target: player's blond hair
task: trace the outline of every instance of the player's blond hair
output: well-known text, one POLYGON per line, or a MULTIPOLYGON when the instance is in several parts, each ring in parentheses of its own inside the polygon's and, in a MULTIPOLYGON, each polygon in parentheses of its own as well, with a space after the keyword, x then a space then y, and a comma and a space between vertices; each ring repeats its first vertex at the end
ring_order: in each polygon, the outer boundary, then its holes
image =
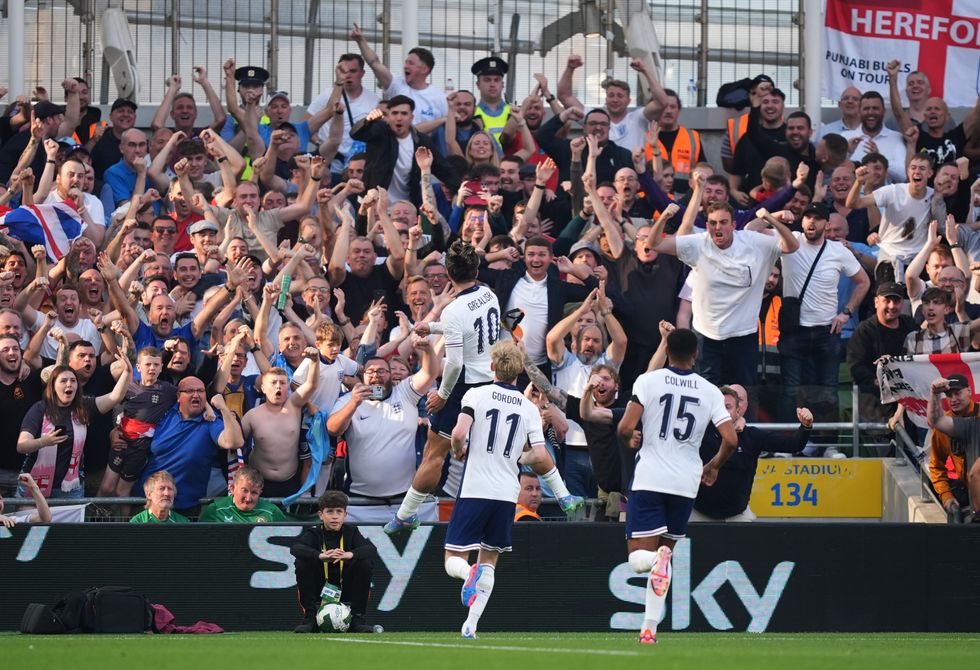
POLYGON ((496 342, 491 351, 491 360, 495 373, 496 378, 500 381, 505 382, 513 382, 524 369, 522 353, 516 344, 509 340, 496 342))

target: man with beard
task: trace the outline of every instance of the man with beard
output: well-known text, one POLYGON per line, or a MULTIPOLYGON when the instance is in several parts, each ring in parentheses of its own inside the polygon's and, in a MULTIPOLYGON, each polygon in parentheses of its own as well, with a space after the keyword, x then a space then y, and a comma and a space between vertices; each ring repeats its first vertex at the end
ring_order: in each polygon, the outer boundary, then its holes
POLYGON ((859 387, 862 417, 885 419, 894 413, 895 405, 881 406, 879 384, 876 374, 876 362, 881 356, 904 354, 907 333, 917 330, 914 320, 904 313, 906 294, 904 286, 894 282, 883 282, 878 284, 874 299, 875 313, 860 323, 849 341, 847 351, 847 362, 853 382, 859 387))
POLYGON ((934 190, 927 185, 933 173, 932 159, 927 155, 915 155, 909 160, 907 169, 908 183, 892 184, 880 187, 871 192, 867 185, 871 172, 868 166, 863 165, 856 170, 856 177, 845 202, 848 208, 870 208, 869 214, 876 213, 880 215, 880 223, 877 230, 879 237, 879 264, 876 268, 876 281, 893 281, 904 276, 905 268, 922 248, 927 240, 928 222, 934 218, 932 203, 934 190), (861 195, 860 190, 863 185, 865 193, 861 195))
MULTIPOLYGON (((733 156, 725 167, 730 172, 729 179, 732 195, 738 204, 744 207, 751 204, 749 191, 760 183, 760 172, 768 156, 761 154, 754 142, 743 133, 735 147, 733 156)), ((780 90, 772 87, 770 82, 760 82, 758 89, 762 89, 751 97, 754 101, 758 95, 760 100, 757 132, 761 132, 775 142, 784 142, 786 137, 786 124, 784 118, 784 108, 785 94, 780 90)), ((751 116, 746 114, 745 132, 747 132, 751 116)))
MULTIPOLYGON (((261 377, 261 388, 265 402, 247 412, 242 420, 242 431, 246 440, 250 438, 254 441, 248 462, 261 473, 265 480, 264 492, 270 497, 284 497, 299 492, 310 467, 310 456, 309 447, 301 437, 301 416, 303 407, 316 390, 319 379, 319 365, 312 366, 307 379, 290 394, 290 380, 285 370, 274 368, 267 370, 261 377)), ((317 361, 319 354, 316 348, 308 347, 304 350, 304 357, 312 363, 317 361)))
MULTIPOLYGON (((812 125, 810 117, 804 112, 798 111, 787 116, 783 137, 775 139, 765 132, 761 124, 762 101, 770 99, 766 97, 761 99, 750 110, 746 139, 753 144, 763 162, 774 156, 783 156, 789 161, 791 170, 795 171, 801 163, 806 163, 809 169, 807 185, 813 188, 821 166, 815 147, 810 141, 812 134, 812 125)), ((772 87, 767 82, 758 87, 763 90, 772 87)), ((755 172, 750 176, 754 178, 759 172, 755 172)))
MULTIPOLYGON (((390 367, 386 360, 376 357, 369 359, 364 365, 363 384, 356 384, 351 392, 338 400, 329 408, 331 412, 327 427, 332 436, 346 438, 350 494, 373 499, 376 504, 351 508, 351 520, 362 523, 376 523, 388 521, 394 512, 392 501, 403 497, 411 486, 416 470, 416 437, 419 415, 419 402, 428 392, 440 369, 440 361, 434 353, 428 337, 412 335, 412 344, 420 358, 421 366, 418 372, 396 384, 392 384, 390 367)), ((434 522, 437 517, 436 504, 426 504, 420 511, 420 519, 434 522)))
MULTIPOLYGON (((53 327, 59 328, 66 334, 71 333, 82 339, 95 343, 97 355, 102 351, 102 342, 99 331, 91 319, 82 317, 78 289, 73 285, 64 284, 55 291, 55 310, 57 317, 53 327)), ((44 322, 46 316, 29 305, 29 301, 48 287, 47 278, 33 280, 25 290, 20 293, 15 301, 13 308, 21 313, 25 323, 33 331, 38 330, 44 322)), ((59 345, 49 334, 45 339, 40 351, 42 358, 55 359, 59 345)))
POLYGON ((39 370, 33 370, 26 378, 22 378, 22 351, 18 339, 12 334, 0 334, 0 404, 4 412, 4 421, 0 422, 0 488, 10 495, 16 486, 18 477, 24 457, 16 451, 16 445, 23 419, 29 409, 40 399, 43 385, 39 370))
MULTIPOLYGON (((631 151, 643 148, 647 127, 650 121, 657 119, 670 102, 668 94, 661 85, 656 70, 650 70, 642 59, 635 58, 630 61, 630 67, 646 80, 652 97, 646 104, 631 111, 629 107, 631 99, 630 85, 625 81, 610 79, 602 84, 605 91, 605 110, 610 121, 609 136, 613 142, 631 151)), ((568 57, 566 65, 557 85, 557 97, 564 107, 574 107, 585 113, 585 106, 572 94, 572 80, 574 71, 584 64, 583 56, 573 54, 568 57)))
POLYGON ((76 158, 69 158, 62 163, 58 171, 55 181, 55 189, 45 198, 44 203, 55 203, 69 200, 76 203, 81 196, 83 206, 88 212, 91 219, 98 226, 98 239, 93 240, 97 246, 102 243, 105 230, 106 218, 104 208, 101 200, 90 193, 84 192, 86 167, 82 161, 76 158))
POLYGON ((800 320, 798 329, 781 331, 779 341, 782 378, 787 390, 786 402, 796 407, 798 386, 810 387, 815 394, 815 402, 809 404, 822 416, 830 420, 835 417, 840 355, 840 331, 858 309, 870 287, 870 279, 854 255, 840 243, 825 239, 825 230, 829 216, 826 206, 813 203, 803 211, 802 233, 792 232, 799 244, 796 252, 784 254, 782 260, 783 296, 799 296, 805 283, 806 287, 800 306, 800 320), (837 286, 844 276, 850 279, 854 286, 845 306, 838 312, 837 286))
MULTIPOLYGON (((454 92, 447 96, 447 100, 449 107, 449 113, 454 114, 456 133, 456 140, 460 147, 465 147, 473 134, 483 129, 480 121, 475 115, 476 99, 470 91, 462 90, 454 92)), ((433 139, 443 156, 448 156, 445 132, 445 119, 438 119, 420 124, 417 128, 421 133, 430 132, 433 139)))
MULTIPOLYGON (((569 395, 581 397, 595 365, 604 365, 614 371, 618 370, 625 354, 627 337, 621 325, 612 313, 612 304, 605 296, 605 282, 600 282, 600 288, 590 292, 582 304, 554 326, 548 333, 546 340, 547 351, 555 385, 569 395), (608 347, 603 348, 604 339, 603 330, 598 324, 579 325, 584 316, 592 316, 594 310, 608 333, 610 341, 608 347), (572 334, 572 351, 565 347, 565 337, 572 334)), ((569 426, 564 442, 566 447, 564 477, 569 489, 573 494, 588 497, 594 493, 587 484, 592 480, 592 468, 589 464, 587 435, 573 417, 569 417, 569 426)), ((609 489, 600 485, 603 490, 607 491, 620 489, 609 489)), ((530 375, 530 366, 525 365, 530 375)))
POLYGON ((195 515, 199 507, 199 499, 205 496, 211 469, 219 450, 243 449, 244 441, 238 420, 219 394, 211 398, 211 405, 221 414, 214 422, 205 421, 206 392, 204 383, 198 377, 188 376, 178 383, 178 402, 156 427, 150 450, 152 455, 141 482, 143 486, 151 474, 165 469, 172 474, 177 491, 174 496, 173 507, 182 514, 195 515))
POLYGON ((888 176, 895 182, 905 181, 906 177, 901 168, 906 164, 906 148, 902 133, 890 130, 883 124, 884 116, 884 102, 882 96, 876 91, 868 91, 861 95, 860 107, 861 127, 855 130, 845 132, 841 135, 848 141, 849 159, 856 162, 860 161, 871 152, 882 154, 889 162, 888 176))
MULTIPOLYGON (((624 297, 629 313, 627 326, 629 335, 625 358, 620 370, 624 388, 630 388, 638 375, 646 371, 648 362, 660 344, 661 336, 658 325, 661 321, 675 323, 678 305, 677 296, 683 283, 683 265, 675 256, 658 253, 651 238, 651 225, 638 227, 632 254, 621 259, 615 268, 618 275, 618 286, 624 297)), ((664 224, 680 210, 677 204, 670 204, 661 215, 664 224)))

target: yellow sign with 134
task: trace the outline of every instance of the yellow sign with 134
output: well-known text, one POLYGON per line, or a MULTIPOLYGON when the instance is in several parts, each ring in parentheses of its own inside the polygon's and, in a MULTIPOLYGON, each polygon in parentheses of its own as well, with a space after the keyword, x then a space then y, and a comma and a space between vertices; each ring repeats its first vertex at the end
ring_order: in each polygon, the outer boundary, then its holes
POLYGON ((816 459, 775 459, 759 461, 750 501, 751 510, 759 517, 880 518, 882 513, 882 462, 877 459, 816 459))

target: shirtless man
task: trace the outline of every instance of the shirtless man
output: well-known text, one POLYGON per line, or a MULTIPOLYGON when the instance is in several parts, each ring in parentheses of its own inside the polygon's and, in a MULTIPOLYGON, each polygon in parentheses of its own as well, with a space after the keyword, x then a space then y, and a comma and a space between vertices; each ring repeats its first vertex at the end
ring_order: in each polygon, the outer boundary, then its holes
POLYGON ((265 403, 248 411, 241 422, 245 439, 253 437, 253 448, 249 462, 265 477, 264 494, 270 497, 284 497, 296 493, 304 481, 310 467, 309 452, 300 453, 301 408, 315 392, 319 379, 319 365, 312 364, 318 361, 319 353, 315 347, 306 347, 303 356, 311 361, 310 370, 306 381, 290 395, 289 389, 290 381, 286 371, 281 368, 273 368, 265 372, 260 380, 265 403))

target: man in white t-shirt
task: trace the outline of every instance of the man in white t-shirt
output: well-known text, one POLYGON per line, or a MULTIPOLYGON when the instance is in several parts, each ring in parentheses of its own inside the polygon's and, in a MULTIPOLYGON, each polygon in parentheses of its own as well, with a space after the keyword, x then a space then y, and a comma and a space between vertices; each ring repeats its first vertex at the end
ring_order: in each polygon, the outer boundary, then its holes
POLYGON ((67 200, 76 201, 79 195, 82 197, 84 206, 93 222, 97 225, 98 231, 95 236, 88 235, 98 246, 102 244, 106 222, 104 207, 101 200, 93 194, 84 192, 86 165, 77 159, 66 159, 61 165, 55 181, 55 189, 50 192, 44 202, 49 203, 63 202, 67 200))
POLYGON ((933 174, 932 158, 925 154, 917 154, 911 158, 906 169, 908 183, 886 185, 860 196, 861 190, 868 182, 872 171, 866 166, 858 167, 855 173, 856 178, 844 204, 850 208, 876 208, 880 215, 878 265, 876 269, 876 279, 879 283, 900 280, 904 275, 905 268, 926 243, 929 222, 936 217, 933 211, 933 189, 926 185, 933 174))
POLYGON ((802 232, 793 232, 799 243, 798 251, 782 257, 783 299, 792 296, 799 297, 805 282, 806 288, 801 301, 799 329, 781 330, 778 344, 783 382, 786 387, 784 410, 793 414, 784 417, 788 422, 795 418, 796 392, 800 386, 813 390, 817 397, 812 398, 808 407, 813 407, 818 417, 837 417, 836 404, 840 359, 840 331, 858 309, 870 287, 870 279, 853 254, 839 242, 827 240, 824 234, 830 211, 821 203, 813 203, 803 211, 802 232), (853 288, 845 306, 838 313, 838 283, 845 276, 853 282, 853 288))
POLYGON ((435 60, 431 51, 422 47, 416 47, 409 50, 404 62, 404 76, 394 76, 388 66, 384 64, 368 44, 359 26, 355 22, 349 35, 357 45, 367 64, 372 70, 380 87, 384 89, 387 99, 401 94, 412 99, 415 103, 413 125, 446 117, 448 113, 448 105, 445 93, 440 89, 428 83, 427 80, 435 65, 435 60))
MULTIPOLYGON (((610 119, 609 140, 632 151, 644 148, 649 121, 657 119, 668 100, 656 70, 651 70, 642 59, 635 58, 630 61, 630 67, 644 77, 650 87, 651 99, 645 106, 630 110, 631 93, 629 82, 611 79, 603 83, 606 94, 604 109, 608 112, 610 119)), ((572 80, 574 71, 585 63, 581 55, 571 54, 557 86, 557 97, 564 107, 577 107, 585 112, 584 104, 572 93, 572 80)))
POLYGON ((699 487, 714 485, 719 469, 736 449, 738 438, 720 390, 694 371, 698 350, 697 336, 688 329, 676 329, 666 337, 667 367, 641 375, 633 385, 633 395, 616 431, 623 443, 632 445, 634 432, 642 419, 642 441, 637 459, 627 510, 627 536, 630 566, 636 573, 649 575, 646 585, 646 608, 639 639, 640 644, 656 644, 657 625, 661 618, 671 575, 670 560, 674 544, 684 537, 699 487), (709 462, 702 464, 699 448, 708 423, 715 424, 722 439, 718 452, 709 462))
POLYGON ((882 96, 876 91, 867 91, 861 95, 859 111, 861 124, 859 128, 840 133, 848 142, 849 159, 857 164, 868 153, 877 153, 885 156, 888 161, 888 175, 892 181, 901 182, 905 176, 902 167, 906 161, 906 144, 902 133, 891 130, 884 125, 885 106, 882 96))
MULTIPOLYGON (((350 508, 350 520, 359 523, 382 523, 388 521, 396 510, 392 508, 393 500, 402 498, 411 486, 416 470, 416 456, 415 441, 419 417, 418 406, 439 373, 440 363, 433 351, 429 338, 413 335, 413 345, 420 358, 421 366, 419 371, 396 385, 392 384, 390 366, 384 358, 376 357, 367 360, 364 367, 364 383, 356 385, 350 393, 338 399, 332 408, 326 427, 333 437, 345 436, 348 451, 347 460, 351 494, 377 500, 377 504, 350 508)), ((438 522, 438 511, 435 503, 425 503, 419 511, 420 520, 438 522)))
MULTIPOLYGON (((74 285, 63 284, 55 292, 55 308, 56 318, 41 347, 40 354, 43 358, 56 359, 59 343, 50 333, 59 329, 64 336, 72 334, 91 343, 97 356, 101 353, 103 346, 100 332, 90 318, 82 317, 78 290, 74 285)), ((31 331, 35 332, 45 325, 45 315, 31 306, 28 301, 38 292, 47 288, 47 278, 36 279, 23 291, 19 294, 13 308, 21 313, 24 323, 28 325, 31 331)))
POLYGON ((757 382, 758 332, 758 315, 768 274, 781 254, 792 254, 799 246, 799 242, 782 222, 772 219, 777 238, 746 230, 736 232, 732 207, 726 202, 712 202, 707 209, 706 233, 692 234, 696 214, 699 210, 704 181, 703 176, 697 174, 691 200, 676 236, 664 238, 662 234, 665 221, 661 216, 649 236, 658 252, 674 255, 697 271, 693 273, 693 327, 701 337, 701 373, 715 384, 725 383, 755 386, 757 382))
MULTIPOLYGON (((325 109, 333 91, 338 86, 343 88, 343 102, 345 106, 343 136, 338 151, 346 158, 365 150, 365 145, 352 139, 349 134, 353 124, 365 117, 370 111, 378 106, 379 100, 376 94, 363 88, 362 84, 365 60, 359 54, 344 54, 340 57, 336 70, 338 77, 333 86, 321 92, 310 104, 304 118, 307 119, 325 109)), ((324 124, 318 131, 319 140, 324 143, 328 138, 330 125, 324 124)), ((331 172, 340 172, 342 166, 331 164, 331 172)))

